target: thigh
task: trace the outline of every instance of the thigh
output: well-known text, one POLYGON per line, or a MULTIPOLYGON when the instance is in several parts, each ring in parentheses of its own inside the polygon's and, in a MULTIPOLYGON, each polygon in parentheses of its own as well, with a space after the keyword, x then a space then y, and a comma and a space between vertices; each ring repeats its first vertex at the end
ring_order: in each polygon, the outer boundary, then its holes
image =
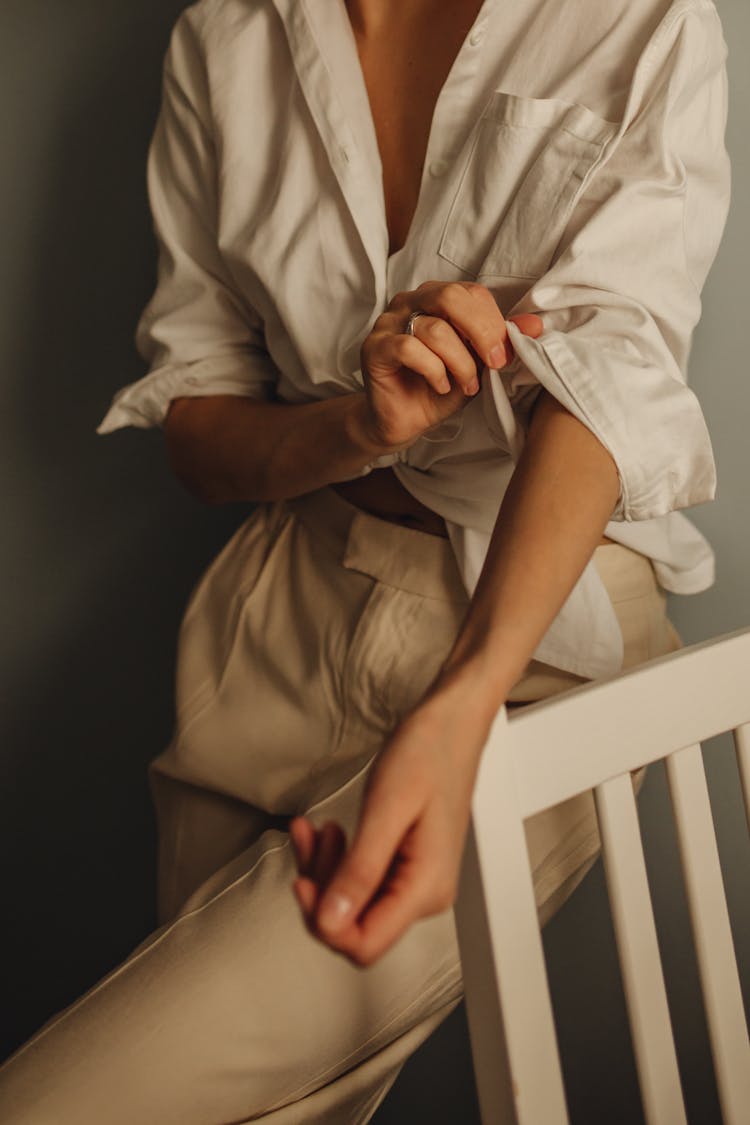
POLYGON ((158 921, 166 922, 185 899, 208 875, 249 846, 266 828, 283 826, 305 804, 310 775, 341 738, 347 655, 360 618, 376 585, 370 576, 341 568, 335 552, 314 540, 293 513, 280 504, 259 505, 212 562, 194 588, 181 622, 177 647, 174 734, 168 746, 149 763, 148 778, 158 826, 158 921))
MULTIPOLYGON (((452 909, 416 922, 376 964, 358 968, 307 933, 291 884, 297 873, 287 831, 271 828, 206 877, 177 905, 177 914, 144 940, 120 966, 44 1027, 0 1071, 0 1116, 16 1125, 35 1123, 53 1110, 58 1123, 126 1125, 211 1125, 268 1115, 280 1125, 322 1120, 331 1125, 350 1125, 367 1119, 407 1058, 462 998, 462 974, 452 909)), ((309 702, 310 723, 286 743, 283 727, 262 743, 244 740, 252 778, 270 745, 269 778, 248 783, 275 785, 274 772, 296 762, 295 801, 316 823, 337 820, 351 839, 358 820, 369 769, 397 719, 416 703, 449 650, 460 623, 460 608, 439 598, 426 598, 359 574, 366 581, 364 599, 350 615, 346 646, 338 651, 338 673, 325 669, 322 677, 341 677, 341 717, 325 747, 316 743, 315 700, 309 702), (305 756, 311 745, 318 768, 308 774, 305 756)), ((264 708, 284 708, 286 701, 273 691, 259 698, 260 729, 271 729, 264 708)), ((298 675, 289 689, 301 694, 300 710, 312 688, 298 675)), ((277 573, 284 555, 279 551, 263 574, 277 573)), ((216 700, 201 705, 216 717, 225 704, 216 700)), ((339 590, 346 581, 346 566, 335 571, 339 590)), ((220 696, 233 672, 230 668, 214 692, 220 696)), ((205 761, 211 750, 207 723, 205 761)), ((238 659, 237 676, 247 667, 238 659)))
MULTIPOLYGON (((206 880, 182 906, 177 917, 151 934, 125 961, 44 1027, 0 1068, 0 1121, 9 1125, 35 1125, 52 1120, 61 1125, 219 1125, 250 1120, 267 1113, 286 1125, 314 1120, 351 1125, 384 1092, 407 1057, 461 998, 461 978, 452 911, 420 921, 372 967, 356 967, 307 932, 291 888, 297 870, 287 833, 268 829, 255 843, 206 880)), ((332 818, 351 827, 356 819, 369 764, 308 812, 321 820, 332 818)))
POLYGON ((181 905, 201 883, 231 859, 251 846, 268 828, 287 828, 288 817, 272 814, 245 801, 181 780, 161 771, 156 761, 150 766, 148 779, 158 830, 157 883, 157 920, 160 925, 172 919, 181 905))

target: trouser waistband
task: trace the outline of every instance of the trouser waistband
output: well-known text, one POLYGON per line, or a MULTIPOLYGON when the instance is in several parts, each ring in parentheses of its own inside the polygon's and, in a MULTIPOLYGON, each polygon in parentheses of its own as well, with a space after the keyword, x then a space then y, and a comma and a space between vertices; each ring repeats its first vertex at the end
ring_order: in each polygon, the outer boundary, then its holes
POLYGON ((463 583, 450 540, 378 517, 357 507, 327 485, 317 490, 282 501, 286 508, 296 513, 314 535, 324 540, 337 555, 343 566, 363 572, 389 585, 426 596, 468 604, 469 598, 463 583))
MULTIPOLYGON (((282 501, 287 508, 296 512, 307 526, 334 551, 343 566, 358 570, 395 587, 432 597, 468 603, 468 597, 450 540, 380 518, 357 507, 327 485, 312 492, 282 501)), ((646 587, 653 586, 663 596, 650 558, 622 544, 610 543, 595 547, 593 559, 612 601, 620 601, 640 595, 646 587)))

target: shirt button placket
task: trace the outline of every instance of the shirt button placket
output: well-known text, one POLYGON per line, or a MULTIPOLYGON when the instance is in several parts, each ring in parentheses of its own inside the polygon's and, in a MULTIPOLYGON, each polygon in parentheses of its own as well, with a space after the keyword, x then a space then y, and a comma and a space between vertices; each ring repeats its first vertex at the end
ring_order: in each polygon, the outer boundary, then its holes
MULTIPOLYGON (((450 168, 451 160, 447 158, 436 158, 429 163, 428 168, 429 175, 436 179, 442 177, 450 168)), ((473 47, 478 46, 485 38, 486 25, 473 29, 468 38, 468 44, 473 47)), ((467 80, 476 72, 476 59, 470 59, 462 51, 464 76, 467 80)))

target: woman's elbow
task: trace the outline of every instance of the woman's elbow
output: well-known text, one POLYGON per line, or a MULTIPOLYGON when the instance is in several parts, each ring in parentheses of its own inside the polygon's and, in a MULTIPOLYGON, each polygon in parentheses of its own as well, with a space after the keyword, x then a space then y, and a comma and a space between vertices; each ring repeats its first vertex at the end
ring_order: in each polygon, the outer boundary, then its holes
POLYGON ((168 462, 176 478, 193 497, 203 503, 213 505, 221 503, 222 499, 210 485, 206 473, 200 471, 197 453, 200 442, 200 422, 205 413, 205 400, 195 396, 177 396, 170 401, 162 425, 166 446, 168 462))

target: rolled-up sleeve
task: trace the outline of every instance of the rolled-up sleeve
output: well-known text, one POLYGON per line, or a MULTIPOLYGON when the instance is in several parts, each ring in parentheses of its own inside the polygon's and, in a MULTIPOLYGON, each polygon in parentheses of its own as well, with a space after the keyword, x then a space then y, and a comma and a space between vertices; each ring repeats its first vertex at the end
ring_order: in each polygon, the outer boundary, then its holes
POLYGON ((156 287, 135 328, 135 348, 151 369, 143 378, 118 390, 96 432, 102 434, 125 426, 148 427, 162 425, 172 398, 184 395, 233 394, 271 400, 278 372, 266 348, 262 318, 237 289, 220 251, 217 235, 217 183, 216 148, 212 132, 204 61, 201 55, 199 36, 186 11, 175 21, 163 63, 161 104, 148 151, 146 181, 158 253, 156 287))
POLYGON ((609 154, 582 190, 550 269, 535 283, 511 312, 537 311, 545 324, 542 336, 534 341, 509 324, 509 334, 517 357, 503 375, 503 384, 512 404, 523 403, 527 414, 534 384, 545 388, 592 431, 612 455, 620 478, 620 494, 612 520, 643 520, 713 499, 717 485, 711 441, 699 400, 686 381, 693 331, 701 315, 701 290, 718 250, 730 204, 730 164, 725 145, 727 110, 726 46, 716 8, 700 1, 673 8, 673 17, 659 28, 637 68, 626 115, 609 154))

